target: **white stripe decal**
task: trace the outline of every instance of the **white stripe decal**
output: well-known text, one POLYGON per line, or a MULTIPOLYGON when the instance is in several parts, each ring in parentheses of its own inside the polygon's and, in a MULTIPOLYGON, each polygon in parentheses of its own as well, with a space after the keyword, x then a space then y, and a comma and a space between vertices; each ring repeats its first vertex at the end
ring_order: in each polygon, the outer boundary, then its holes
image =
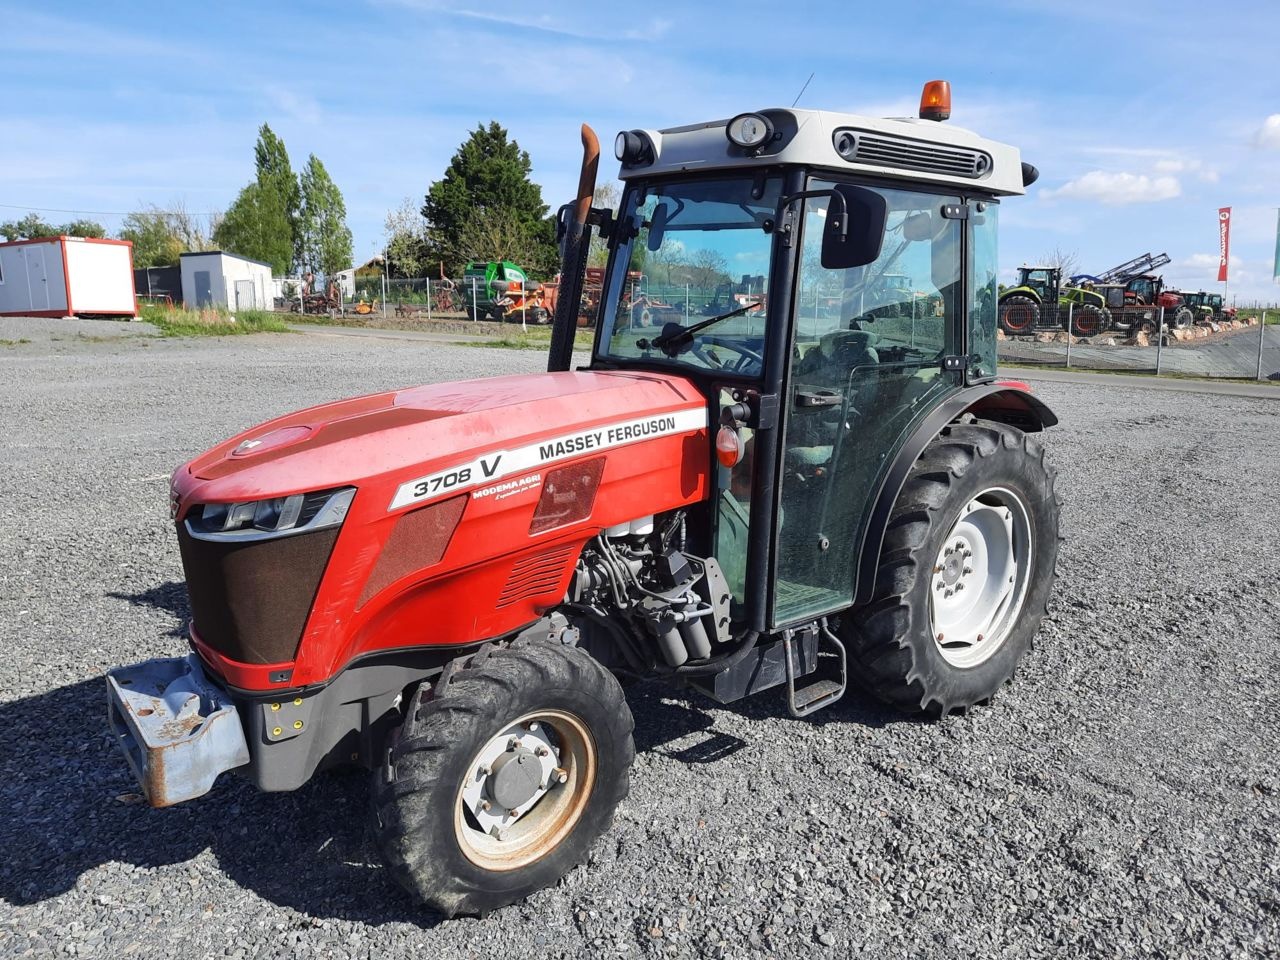
POLYGON ((490 484, 504 477, 526 472, 544 465, 588 453, 664 436, 695 431, 707 427, 707 414, 705 408, 676 411, 607 424, 571 434, 554 437, 512 450, 487 453, 469 462, 402 484, 398 489, 389 507, 389 511, 490 484))

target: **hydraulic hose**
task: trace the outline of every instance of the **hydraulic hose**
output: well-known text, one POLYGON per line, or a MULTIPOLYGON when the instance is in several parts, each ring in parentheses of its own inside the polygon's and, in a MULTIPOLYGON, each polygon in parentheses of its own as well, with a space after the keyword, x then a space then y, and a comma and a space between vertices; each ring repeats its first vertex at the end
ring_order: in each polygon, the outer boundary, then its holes
POLYGON ((730 652, 708 660, 693 664, 688 664, 674 668, 673 673, 678 676, 699 676, 718 673, 725 669, 729 669, 745 658, 754 647, 760 635, 758 631, 748 630, 737 648, 730 652))

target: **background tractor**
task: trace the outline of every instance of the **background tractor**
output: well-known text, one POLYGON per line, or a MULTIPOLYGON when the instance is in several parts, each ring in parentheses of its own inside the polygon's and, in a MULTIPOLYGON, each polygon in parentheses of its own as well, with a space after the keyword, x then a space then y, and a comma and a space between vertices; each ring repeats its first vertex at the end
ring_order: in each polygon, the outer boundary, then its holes
POLYGON ((1048 266, 1024 266, 1019 269, 1018 283, 999 295, 1000 325, 1009 335, 1027 335, 1043 323, 1056 327, 1066 327, 1069 315, 1071 332, 1075 336, 1093 336, 1106 330, 1111 324, 1110 312, 1102 295, 1090 289, 1074 286, 1062 286, 1061 268, 1048 266))
POLYGON ((462 282, 465 311, 469 319, 475 320, 488 318, 497 321, 511 320, 542 324, 551 320, 551 302, 538 282, 530 280, 522 268, 510 261, 470 262, 466 264, 462 282))
POLYGON ((1180 328, 1188 326, 1195 320, 1192 310, 1184 306, 1182 297, 1178 293, 1164 290, 1163 279, 1151 271, 1172 261, 1165 252, 1158 255, 1146 253, 1109 269, 1098 275, 1079 275, 1071 278, 1071 284, 1078 284, 1102 296, 1115 326, 1136 332, 1155 333, 1159 327, 1162 309, 1165 325, 1180 328))
POLYGON ((1216 321, 1220 322, 1234 319, 1237 311, 1234 307, 1225 307, 1223 294, 1202 291, 1195 292, 1179 292, 1185 307, 1191 310, 1196 320, 1201 321, 1216 321))
POLYGON ((1036 434, 1057 420, 1023 383, 996 379, 997 211, 1037 177, 1015 148, 948 125, 950 89, 931 81, 916 121, 777 107, 660 131, 624 130, 614 142, 624 188, 617 212, 592 208, 599 144, 587 126, 578 199, 560 210, 563 269, 546 373, 411 387, 286 414, 223 442, 174 471, 169 500, 193 614, 187 656, 137 664, 108 673, 108 719, 117 743, 155 807, 202 796, 228 770, 269 791, 294 790, 331 765, 363 766, 372 773, 372 830, 392 878, 443 914, 487 912, 555 882, 584 859, 628 793, 634 725, 619 678, 660 680, 723 704, 773 690, 797 718, 840 702, 849 679, 905 712, 938 717, 991 701, 1028 653, 1053 588, 1059 514, 1053 472, 1036 434), (717 314, 634 328, 629 278, 680 253, 707 263, 767 264, 763 289, 717 314), (571 370, 592 233, 608 243, 591 359, 571 370), (942 304, 937 312, 866 312, 923 295, 942 304))

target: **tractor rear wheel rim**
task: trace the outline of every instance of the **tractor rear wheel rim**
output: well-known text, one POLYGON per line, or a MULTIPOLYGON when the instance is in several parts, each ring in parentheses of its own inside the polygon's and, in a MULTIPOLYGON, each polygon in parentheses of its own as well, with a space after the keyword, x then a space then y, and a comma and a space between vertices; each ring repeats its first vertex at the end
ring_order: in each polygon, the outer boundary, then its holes
POLYGON ((974 668, 987 661, 999 650, 1018 619, 1026 595, 1031 564, 1031 532, 1028 512, 1020 497, 1006 487, 992 487, 980 493, 964 506, 938 553, 930 581, 930 627, 938 653, 952 666, 963 669, 974 668))
POLYGON ((549 854, 567 837, 580 818, 591 795, 598 767, 597 750, 589 730, 579 718, 561 710, 541 710, 518 717, 489 739, 472 760, 459 786, 455 807, 455 834, 460 848, 468 860, 489 871, 509 871, 526 866, 549 854), (529 773, 536 773, 536 786, 529 773))

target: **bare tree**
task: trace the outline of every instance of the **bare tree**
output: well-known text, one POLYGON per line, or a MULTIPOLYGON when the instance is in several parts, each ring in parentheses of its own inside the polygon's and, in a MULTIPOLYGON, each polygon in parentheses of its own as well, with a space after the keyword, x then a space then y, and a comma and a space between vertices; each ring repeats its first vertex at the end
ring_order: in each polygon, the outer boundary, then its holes
POLYGON ((428 271, 426 244, 426 222, 421 213, 419 204, 411 198, 406 197, 398 207, 388 212, 384 221, 384 242, 390 275, 394 277, 415 278, 424 276, 428 271))
MULTIPOLYGON (((609 181, 600 185, 595 189, 593 197, 593 206, 600 208, 613 209, 616 213, 621 193, 619 185, 614 181, 609 181)), ((594 267, 602 267, 606 265, 608 256, 608 249, 607 242, 593 231, 590 242, 588 257, 588 265, 594 267)))
POLYGON ((1070 251, 1063 250, 1060 246, 1055 246, 1052 251, 1042 256, 1039 261, 1038 265, 1057 267, 1061 272, 1061 276, 1065 279, 1078 274, 1080 270, 1078 253, 1074 250, 1070 251))

